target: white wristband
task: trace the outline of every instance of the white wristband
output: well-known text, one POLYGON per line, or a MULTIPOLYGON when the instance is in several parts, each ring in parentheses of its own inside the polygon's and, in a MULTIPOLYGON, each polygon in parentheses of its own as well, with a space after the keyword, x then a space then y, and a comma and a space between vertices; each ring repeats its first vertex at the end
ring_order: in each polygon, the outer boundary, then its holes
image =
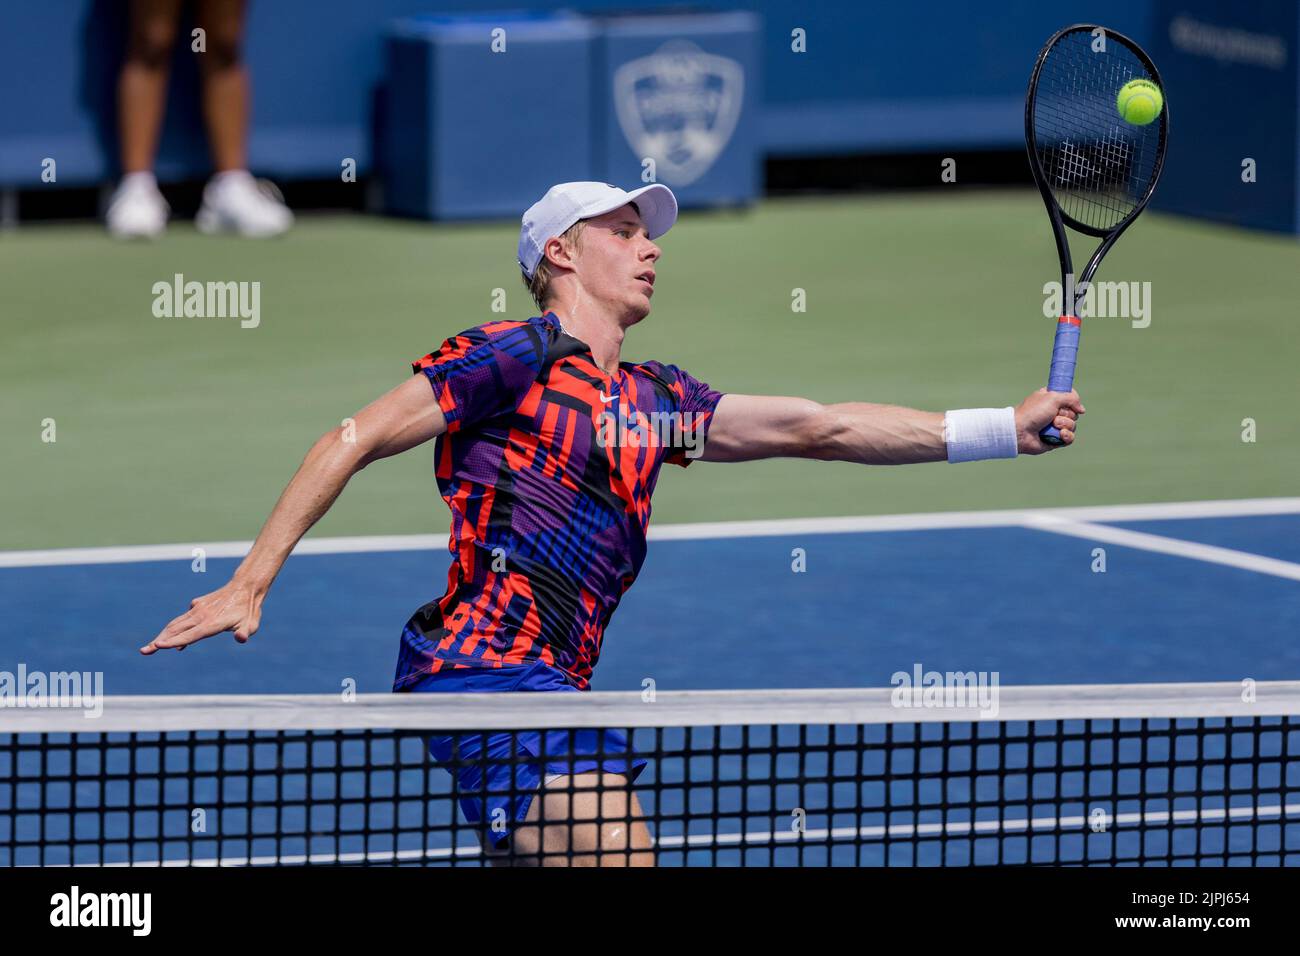
POLYGON ((947 446, 948 462, 953 463, 988 459, 1013 458, 1017 455, 1017 434, 1013 406, 1002 408, 959 409, 946 412, 943 429, 943 436, 947 446))

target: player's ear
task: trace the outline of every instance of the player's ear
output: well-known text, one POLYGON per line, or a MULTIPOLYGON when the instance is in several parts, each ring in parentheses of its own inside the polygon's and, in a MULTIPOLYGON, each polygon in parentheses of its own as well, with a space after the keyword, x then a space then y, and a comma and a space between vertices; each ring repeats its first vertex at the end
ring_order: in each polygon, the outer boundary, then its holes
POLYGON ((576 249, 570 241, 561 237, 550 237, 544 247, 543 253, 553 264, 569 268, 573 268, 576 249))

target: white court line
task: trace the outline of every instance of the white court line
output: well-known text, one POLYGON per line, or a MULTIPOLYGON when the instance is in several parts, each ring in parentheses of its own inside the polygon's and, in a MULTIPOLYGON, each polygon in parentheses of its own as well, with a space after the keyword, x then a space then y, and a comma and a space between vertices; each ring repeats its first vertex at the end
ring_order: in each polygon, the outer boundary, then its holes
MULTIPOLYGON (((1300 514, 1300 497, 1272 498, 1010 510, 967 511, 892 515, 693 523, 653 526, 648 533, 651 541, 846 533, 859 533, 1001 527, 1038 527, 1033 523, 1046 516, 1078 521, 1132 521, 1300 514)), ((131 563, 154 561, 193 561, 193 549, 202 547, 207 558, 244 557, 251 545, 250 541, 15 551, 0 552, 0 568, 131 563)), ((312 555, 435 550, 447 550, 448 535, 390 535, 304 539, 294 550, 294 555, 312 555)))
MULTIPOLYGON (((696 850, 717 847, 745 847, 873 841, 935 839, 1081 831, 1092 831, 1092 816, 1072 816, 1023 818, 907 824, 810 829, 805 831, 749 831, 734 833, 708 833, 652 838, 656 850, 696 850)), ((284 865, 387 864, 481 857, 481 850, 473 845, 455 848, 438 848, 301 855, 211 858, 165 861, 154 860, 106 864, 111 867, 252 866, 284 865)), ((1105 828, 1172 827, 1300 817, 1300 804, 1261 804, 1249 806, 1161 811, 1143 811, 1104 815, 1105 828)))
POLYGON ((1023 525, 1037 530, 1222 565, 1293 580, 1300 581, 1300 564, 1290 562, 1241 551, 1126 529, 1070 520, 1051 515, 1038 515, 1026 519, 1023 525))
MULTIPOLYGON (((242 558, 252 546, 251 540, 178 544, 77 548, 0 552, 0 568, 105 564, 162 561, 193 561, 195 549, 202 548, 205 558, 242 558)), ((346 554, 355 553, 446 550, 450 536, 444 535, 402 535, 311 538, 302 540, 293 551, 294 555, 346 554)))
POLYGON ((1142 504, 1005 510, 967 511, 870 516, 763 520, 670 525, 650 528, 650 540, 678 540, 814 534, 936 530, 1024 526, 1027 519, 1043 516, 1055 516, 1082 521, 1126 521, 1190 519, 1300 514, 1300 497, 1142 504))

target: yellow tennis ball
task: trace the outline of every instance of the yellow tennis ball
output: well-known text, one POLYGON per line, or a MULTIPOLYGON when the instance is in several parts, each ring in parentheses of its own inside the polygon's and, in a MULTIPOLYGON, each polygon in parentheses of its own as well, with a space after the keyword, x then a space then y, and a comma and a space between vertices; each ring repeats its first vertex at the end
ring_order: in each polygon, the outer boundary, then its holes
POLYGON ((1159 87, 1148 79, 1136 79, 1128 82, 1120 89, 1117 98, 1117 109, 1123 119, 1132 125, 1146 125, 1154 121, 1160 114, 1163 107, 1163 96, 1159 87))

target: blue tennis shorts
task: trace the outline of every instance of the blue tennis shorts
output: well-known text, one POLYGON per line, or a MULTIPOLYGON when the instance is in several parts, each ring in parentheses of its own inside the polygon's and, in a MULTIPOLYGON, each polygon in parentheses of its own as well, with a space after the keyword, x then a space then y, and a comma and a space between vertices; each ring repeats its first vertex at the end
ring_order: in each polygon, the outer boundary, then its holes
MULTIPOLYGON (((634 782, 648 762, 634 753, 624 731, 592 728, 567 731, 551 730, 468 732, 427 738, 432 758, 456 776, 460 806, 467 820, 482 829, 484 839, 498 850, 508 847, 511 832, 526 816, 538 788, 553 777, 600 770, 625 776, 634 782)), ((409 689, 414 692, 438 692, 453 693, 506 691, 580 693, 559 670, 540 662, 494 668, 467 668, 447 670, 428 675, 409 689)))

